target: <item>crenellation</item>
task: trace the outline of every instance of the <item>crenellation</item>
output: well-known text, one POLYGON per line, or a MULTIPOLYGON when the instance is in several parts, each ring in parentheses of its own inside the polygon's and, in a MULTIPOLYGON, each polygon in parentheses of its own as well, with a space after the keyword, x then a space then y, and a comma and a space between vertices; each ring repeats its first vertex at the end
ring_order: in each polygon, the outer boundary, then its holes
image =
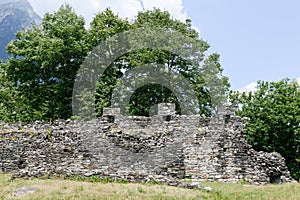
POLYGON ((75 175, 89 176, 94 175, 101 177, 120 178, 125 178, 133 182, 154 180, 174 185, 181 185, 178 182, 188 179, 195 181, 210 181, 233 182, 246 181, 252 184, 266 184, 272 182, 290 182, 291 178, 283 157, 277 153, 256 152, 247 142, 245 138, 245 127, 242 119, 233 112, 234 106, 220 107, 215 117, 207 118, 195 115, 175 115, 175 104, 158 104, 158 114, 150 117, 134 116, 122 116, 118 108, 103 109, 103 117, 87 121, 56 120, 51 123, 42 122, 6 124, 0 121, 0 172, 7 173, 13 173, 15 177, 37 176, 38 177, 50 174, 70 176, 75 175))

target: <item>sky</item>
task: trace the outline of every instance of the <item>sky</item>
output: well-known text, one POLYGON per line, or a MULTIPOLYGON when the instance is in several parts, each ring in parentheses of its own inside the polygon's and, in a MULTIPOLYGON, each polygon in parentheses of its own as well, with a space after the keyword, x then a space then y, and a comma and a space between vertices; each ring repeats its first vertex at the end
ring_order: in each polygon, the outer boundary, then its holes
POLYGON ((285 78, 297 79, 300 83, 300 65, 299 61, 300 55, 300 1, 296 0, 205 0, 87 0, 83 1, 75 0, 29 0, 36 12, 41 16, 48 12, 55 12, 63 3, 69 3, 75 10, 78 14, 84 16, 88 24, 96 14, 108 6, 122 18, 126 17, 130 20, 134 19, 138 11, 151 9, 154 7, 169 11, 174 18, 184 21, 188 18, 192 20, 193 27, 200 32, 200 37, 209 43, 211 47, 208 53, 216 53, 220 54, 220 62, 224 70, 224 75, 228 76, 233 90, 248 91, 254 89, 258 80, 271 81, 278 81, 285 78))

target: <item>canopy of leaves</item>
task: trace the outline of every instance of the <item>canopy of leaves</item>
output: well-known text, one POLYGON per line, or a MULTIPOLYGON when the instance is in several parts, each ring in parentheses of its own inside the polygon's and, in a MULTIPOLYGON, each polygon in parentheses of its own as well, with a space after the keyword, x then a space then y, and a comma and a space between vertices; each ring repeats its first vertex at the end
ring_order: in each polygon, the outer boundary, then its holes
MULTIPOLYGON (((203 56, 209 47, 208 43, 198 38, 199 34, 195 30, 191 28, 191 21, 188 20, 184 23, 173 19, 168 12, 155 9, 151 11, 139 12, 135 20, 130 25, 126 20, 122 20, 112 14, 107 10, 103 13, 99 13, 91 24, 91 30, 92 38, 106 38, 122 31, 127 30, 136 30, 140 28, 153 29, 153 30, 158 28, 172 32, 177 32, 191 38, 197 44, 192 48, 197 48, 193 51, 199 51, 200 56, 196 57, 191 55, 186 55, 191 61, 186 60, 176 53, 157 48, 151 49, 140 49, 122 56, 113 62, 110 67, 103 75, 97 87, 96 97, 97 113, 101 115, 103 107, 110 106, 112 93, 117 80, 129 71, 133 69, 148 63, 152 63, 154 69, 156 65, 165 66, 166 70, 180 73, 189 82, 197 97, 200 112, 209 115, 212 108, 210 91, 207 90, 208 80, 208 75, 217 80, 212 82, 218 83, 223 94, 227 91, 230 85, 227 78, 221 74, 223 70, 219 62, 219 54, 213 54, 206 58, 203 56), (199 63, 204 62, 204 66, 194 65, 192 63, 199 63), (102 31, 92 31, 97 29, 101 23, 102 31), (104 16, 109 16, 109 20, 103 20, 104 16), (103 23, 98 22, 99 20, 103 23)), ((153 84, 143 86, 144 89, 140 89, 136 91, 128 105, 130 113, 134 115, 144 115, 148 116, 150 107, 158 103, 164 102, 169 103, 173 102, 179 105, 178 99, 174 97, 172 91, 160 88, 167 87, 166 85, 153 84), (142 100, 137 104, 137 96, 142 100)), ((162 39, 157 35, 150 34, 141 36, 145 40, 149 40, 153 43, 158 43, 162 39)), ((187 47, 179 46, 180 42, 173 41, 170 45, 175 49, 183 49, 187 47)), ((177 112, 180 113, 180 107, 177 105, 177 112)), ((136 46, 140 45, 137 42, 136 46)))
POLYGON ((26 102, 26 109, 22 108, 15 110, 15 112, 20 112, 24 115, 29 116, 28 120, 47 120, 57 118, 69 118, 72 114, 72 110, 71 101, 73 84, 78 69, 89 49, 87 41, 87 32, 84 26, 85 23, 83 18, 76 15, 76 14, 70 6, 66 5, 61 7, 58 11, 52 14, 47 13, 44 18, 41 26, 33 26, 32 29, 26 29, 16 34, 17 39, 10 42, 7 48, 9 54, 13 54, 15 57, 10 58, 4 66, 7 74, 7 78, 13 83, 15 88, 18 93, 17 97, 18 101, 22 101, 26 102))
POLYGON ((246 124, 248 142, 257 150, 260 150, 270 152, 276 151, 283 155, 286 161, 288 167, 293 177, 299 180, 300 176, 300 86, 294 81, 290 81, 289 79, 285 79, 278 82, 269 82, 259 81, 256 92, 242 93, 235 92, 231 94, 231 101, 240 104, 241 108, 238 112, 239 115, 247 118, 247 126, 246 124))
MULTIPOLYGON (((17 121, 50 120, 60 118, 68 118, 72 116, 72 96, 75 79, 78 71, 85 58, 90 54, 92 49, 103 42, 107 42, 117 34, 131 30, 136 30, 142 28, 149 30, 157 28, 171 32, 178 32, 183 35, 194 40, 196 45, 189 48, 196 52, 199 52, 199 56, 187 55, 188 60, 173 52, 155 48, 149 49, 142 48, 125 54, 114 60, 100 78, 94 95, 97 114, 101 115, 103 107, 111 106, 112 94, 115 87, 121 77, 131 70, 148 63, 153 64, 154 69, 156 65, 164 66, 166 70, 179 73, 186 79, 196 95, 201 113, 210 114, 212 106, 212 100, 208 85, 208 81, 212 80, 220 86, 219 90, 225 93, 230 86, 227 77, 223 76, 218 54, 212 54, 206 58, 203 56, 210 46, 199 38, 199 34, 191 26, 191 21, 181 22, 172 18, 168 12, 156 9, 139 13, 134 21, 130 22, 126 19, 121 19, 109 9, 95 15, 89 30, 86 30, 84 19, 76 14, 69 5, 63 5, 57 12, 45 14, 41 26, 34 26, 30 29, 26 29, 16 34, 16 40, 11 41, 7 47, 7 51, 14 56, 1 64, 1 87, 0 93, 1 97, 0 120, 17 121), (204 62, 202 68, 192 63, 204 62)), ((130 99, 128 107, 132 115, 149 115, 149 111, 152 106, 161 102, 171 102, 176 103, 177 113, 181 111, 177 96, 166 85, 150 84, 137 89, 130 99)), ((168 45, 175 49, 188 48, 178 41, 174 41, 168 45)), ((149 34, 145 39, 151 40, 159 45, 161 38, 154 34, 149 34)), ((139 48, 139 41, 126 41, 139 48)), ((82 98, 89 98, 88 91, 82 98)))

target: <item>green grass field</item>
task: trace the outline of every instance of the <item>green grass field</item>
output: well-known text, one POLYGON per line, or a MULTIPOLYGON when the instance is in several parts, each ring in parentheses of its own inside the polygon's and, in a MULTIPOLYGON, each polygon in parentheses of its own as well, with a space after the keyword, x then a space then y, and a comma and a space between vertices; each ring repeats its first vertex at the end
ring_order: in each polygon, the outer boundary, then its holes
POLYGON ((7 199, 73 199, 123 199, 153 199, 157 200, 166 199, 219 199, 254 199, 258 200, 265 199, 300 200, 300 183, 292 183, 277 185, 256 186, 243 184, 207 183, 203 183, 204 186, 209 186, 214 189, 210 192, 195 190, 185 189, 163 185, 155 184, 118 183, 111 183, 95 182, 81 181, 67 180, 55 178, 47 179, 28 179, 30 180, 19 179, 11 180, 11 176, 6 174, 0 174, 0 199, 7 199), (34 187, 38 189, 35 193, 17 198, 13 196, 13 192, 22 187, 34 187))

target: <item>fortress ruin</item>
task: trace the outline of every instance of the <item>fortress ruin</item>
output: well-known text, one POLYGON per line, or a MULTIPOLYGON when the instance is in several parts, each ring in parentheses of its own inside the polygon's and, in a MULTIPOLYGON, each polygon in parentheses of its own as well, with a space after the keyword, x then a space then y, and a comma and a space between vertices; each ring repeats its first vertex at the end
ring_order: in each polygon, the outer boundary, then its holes
POLYGON ((243 119, 235 115, 234 109, 229 106, 219 107, 216 116, 209 118, 203 118, 198 115, 175 115, 175 104, 158 104, 158 114, 152 117, 132 116, 121 116, 119 108, 105 108, 102 117, 88 121, 56 120, 51 124, 43 122, 6 124, 0 122, 0 173, 13 173, 13 177, 39 177, 47 175, 57 175, 70 176, 74 175, 107 177, 114 178, 123 178, 133 182, 148 181, 152 180, 175 185, 181 180, 233 182, 247 181, 251 184, 265 184, 275 182, 290 182, 291 178, 283 157, 277 153, 256 152, 246 141, 243 119))

